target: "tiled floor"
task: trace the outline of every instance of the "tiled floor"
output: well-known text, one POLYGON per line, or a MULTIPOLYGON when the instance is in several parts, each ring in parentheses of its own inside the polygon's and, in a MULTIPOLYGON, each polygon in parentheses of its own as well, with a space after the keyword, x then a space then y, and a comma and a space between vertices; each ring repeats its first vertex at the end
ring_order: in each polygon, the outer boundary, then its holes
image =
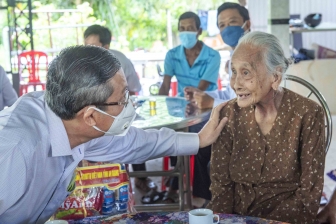
MULTIPOLYGON (((336 169, 336 115, 334 116, 333 117, 333 124, 334 122, 333 133, 334 133, 330 147, 327 155, 326 158, 325 173, 329 172, 332 170, 336 169)), ((328 198, 332 192, 336 185, 336 182, 326 175, 325 174, 325 178, 324 191, 328 198)), ((146 162, 147 169, 148 171, 161 170, 162 168, 162 159, 157 159, 146 162)), ((137 188, 133 187, 133 190, 135 197, 136 204, 141 204, 141 198, 144 192, 140 192, 137 188)), ((160 190, 161 190, 161 186, 162 178, 160 177, 152 177, 152 180, 158 185, 159 189, 160 190)), ((134 187, 134 184, 132 180, 133 185, 134 187)))

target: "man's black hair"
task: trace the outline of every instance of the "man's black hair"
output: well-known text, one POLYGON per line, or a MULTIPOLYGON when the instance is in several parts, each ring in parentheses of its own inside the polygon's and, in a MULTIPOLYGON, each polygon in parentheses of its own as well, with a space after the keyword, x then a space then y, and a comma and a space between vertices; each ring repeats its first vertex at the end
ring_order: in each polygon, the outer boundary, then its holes
POLYGON ((248 10, 244 7, 236 3, 229 2, 225 2, 220 6, 218 7, 217 12, 217 26, 218 24, 218 15, 223 11, 229 9, 237 9, 239 13, 242 17, 244 21, 250 20, 249 14, 248 10))
POLYGON ((180 21, 186 19, 193 18, 195 22, 197 30, 198 29, 200 28, 200 19, 198 15, 193 12, 189 11, 184 13, 179 17, 178 24, 178 28, 180 25, 180 21))
POLYGON ((87 28, 84 33, 84 39, 91 35, 97 35, 99 36, 99 40, 100 42, 103 46, 107 44, 109 45, 111 42, 112 35, 110 30, 108 28, 98 25, 92 25, 87 28))

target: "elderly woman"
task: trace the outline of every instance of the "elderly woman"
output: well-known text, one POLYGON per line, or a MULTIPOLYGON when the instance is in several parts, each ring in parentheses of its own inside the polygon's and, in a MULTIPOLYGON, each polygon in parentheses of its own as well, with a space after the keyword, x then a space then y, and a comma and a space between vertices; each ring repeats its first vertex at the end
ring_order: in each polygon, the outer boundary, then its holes
POLYGON ((228 117, 229 121, 222 131, 220 136, 214 144, 211 160, 211 185, 212 199, 208 207, 216 212, 237 214, 260 217, 293 223, 315 223, 322 189, 325 156, 324 133, 324 116, 322 108, 316 103, 287 89, 279 87, 289 62, 285 57, 277 38, 270 34, 259 32, 251 32, 241 38, 232 58, 232 77, 230 81, 231 86, 237 94, 237 98, 230 101, 221 111, 222 117, 228 117))

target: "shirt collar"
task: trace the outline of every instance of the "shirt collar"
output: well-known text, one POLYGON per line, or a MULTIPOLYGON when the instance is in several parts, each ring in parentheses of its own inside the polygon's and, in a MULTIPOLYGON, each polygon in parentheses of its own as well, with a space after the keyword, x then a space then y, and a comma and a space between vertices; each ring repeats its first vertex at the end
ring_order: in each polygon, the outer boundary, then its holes
MULTIPOLYGON (((205 42, 200 41, 203 45, 202 44, 202 48, 199 55, 198 56, 195 61, 194 64, 196 64, 196 62, 203 61, 207 60, 209 55, 208 56, 209 52, 209 51, 208 47, 203 43, 205 42)), ((180 47, 180 53, 182 57, 180 58, 186 58, 185 51, 184 53, 184 48, 181 44, 180 47)))
POLYGON ((48 124, 50 136, 50 139, 52 154, 53 157, 61 156, 65 156, 72 155, 72 152, 69 141, 68 136, 63 123, 60 117, 57 116, 49 107, 45 101, 46 115, 48 120, 48 124))

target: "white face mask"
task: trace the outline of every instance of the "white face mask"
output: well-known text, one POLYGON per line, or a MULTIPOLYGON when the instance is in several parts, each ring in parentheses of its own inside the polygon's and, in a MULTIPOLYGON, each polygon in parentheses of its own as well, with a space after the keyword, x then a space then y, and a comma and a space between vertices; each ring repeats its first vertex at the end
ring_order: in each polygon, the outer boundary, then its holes
POLYGON ((96 126, 93 126, 96 130, 105 133, 105 136, 112 136, 110 135, 117 136, 125 136, 128 131, 130 127, 136 116, 136 114, 131 99, 129 99, 126 107, 124 107, 120 114, 117 116, 113 116, 95 107, 89 107, 88 110, 93 109, 101 113, 114 118, 114 120, 111 126, 108 131, 104 131, 100 129, 96 126))

